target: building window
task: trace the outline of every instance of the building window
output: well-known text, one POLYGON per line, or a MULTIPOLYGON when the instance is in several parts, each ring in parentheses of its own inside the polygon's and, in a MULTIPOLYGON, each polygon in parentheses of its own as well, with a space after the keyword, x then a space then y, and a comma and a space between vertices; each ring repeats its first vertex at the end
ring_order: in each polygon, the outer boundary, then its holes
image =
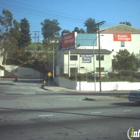
MULTIPOLYGON (((101 55, 100 58, 100 60, 104 60, 104 55, 101 55)), ((96 55, 96 60, 99 60, 99 55, 96 55)))
POLYGON ((125 42, 121 42, 121 47, 125 47, 125 42))
POLYGON ((70 58, 70 60, 75 60, 73 61, 77 60, 77 55, 71 55, 70 58))
MULTIPOLYGON (((100 70, 102 72, 104 72, 104 67, 101 67, 100 70)), ((97 66, 96 71, 99 72, 99 68, 97 66)))
POLYGON ((70 73, 78 73, 78 68, 70 68, 70 73))

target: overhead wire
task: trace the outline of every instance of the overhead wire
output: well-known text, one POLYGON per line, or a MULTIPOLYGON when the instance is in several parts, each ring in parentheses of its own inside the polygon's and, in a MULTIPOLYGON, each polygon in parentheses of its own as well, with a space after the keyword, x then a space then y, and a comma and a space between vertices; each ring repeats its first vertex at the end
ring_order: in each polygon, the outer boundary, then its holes
MULTIPOLYGON (((45 12, 45 9, 41 10, 42 9, 38 10, 36 10, 40 8, 38 7, 34 7, 34 8, 24 3, 19 2, 21 1, 16 1, 16 3, 6 1, 2 1, 0 7, 5 9, 10 10, 17 12, 21 12, 23 13, 41 17, 46 17, 48 20, 48 18, 55 19, 59 22, 59 20, 66 21, 74 22, 75 24, 82 23, 83 23, 83 26, 86 18, 84 17, 78 17, 80 16, 76 17, 75 15, 75 17, 72 15, 67 15, 69 14, 65 15, 64 13, 54 11, 46 10, 45 12)), ((102 27, 113 25, 114 25, 113 21, 112 23, 110 22, 106 22, 102 27)), ((34 18, 32 19, 29 20, 37 21, 34 18)), ((66 26, 67 28, 67 25, 66 26)))
POLYGON ((66 20, 70 20, 76 22, 77 21, 78 22, 83 21, 83 18, 74 18, 72 15, 72 17, 59 14, 54 13, 47 11, 45 11, 34 9, 30 7, 31 8, 24 7, 20 5, 11 4, 4 2, 5 3, 1 3, 0 7, 4 7, 5 6, 14 11, 16 11, 29 14, 36 15, 43 17, 47 17, 51 18, 49 17, 53 18, 52 17, 61 19, 66 20))

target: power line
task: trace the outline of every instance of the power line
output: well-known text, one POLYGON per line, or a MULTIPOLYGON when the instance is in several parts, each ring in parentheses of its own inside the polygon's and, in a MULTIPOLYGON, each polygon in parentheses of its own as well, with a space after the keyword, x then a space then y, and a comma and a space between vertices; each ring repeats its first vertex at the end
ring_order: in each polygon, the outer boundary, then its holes
MULTIPOLYGON (((64 21, 70 21, 76 23, 81 22, 79 23, 83 22, 84 23, 86 18, 84 17, 75 17, 72 15, 69 16, 64 14, 64 13, 59 14, 61 13, 57 11, 51 12, 53 11, 49 12, 49 10, 45 11, 44 10, 46 9, 42 10, 36 10, 40 8, 39 7, 35 7, 35 8, 30 7, 28 8, 29 5, 25 4, 18 1, 15 3, 11 3, 11 4, 6 1, 3 1, 3 3, 1 3, 1 5, 3 8, 5 4, 6 5, 14 11, 18 11, 24 13, 35 15, 39 15, 41 17, 45 17, 47 16, 49 18, 53 18, 51 17, 57 18, 64 21), (21 5, 22 4, 22 7, 21 5)), ((112 25, 117 23, 106 22, 110 24, 112 25)), ((97 21, 98 23, 98 20, 97 21)))
POLYGON ((69 17, 71 16, 66 16, 63 14, 59 15, 61 14, 58 14, 58 11, 56 15, 56 12, 54 13, 46 11, 37 10, 32 8, 29 8, 18 5, 12 4, 14 3, 11 4, 4 2, 2 3, 1 3, 0 7, 4 8, 2 7, 6 6, 15 11, 18 11, 24 13, 22 12, 27 13, 34 15, 38 15, 42 17, 46 17, 46 15, 49 17, 54 17, 65 20, 70 20, 76 22, 74 21, 80 22, 78 21, 83 21, 83 20, 82 16, 81 18, 74 18, 73 16, 69 17))
POLYGON ((33 31, 34 33, 34 37, 33 38, 35 39, 35 43, 39 43, 39 32, 41 31, 33 31))
MULTIPOLYGON (((77 23, 81 23, 82 21, 83 25, 86 19, 85 17, 79 17, 78 15, 78 17, 71 15, 65 15, 65 13, 61 13, 57 11, 54 11, 50 10, 52 11, 47 10, 47 12, 45 9, 41 10, 42 9, 38 10, 36 10, 40 8, 38 7, 34 7, 34 8, 28 5, 26 4, 28 3, 23 3, 22 1, 22 3, 19 1, 17 1, 14 3, 10 1, 1 1, 1 3, 0 7, 2 8, 6 7, 10 10, 11 9, 13 11, 20 12, 18 13, 22 12, 23 13, 37 16, 42 17, 52 18, 52 17, 57 19, 58 17, 58 20, 69 21, 70 21, 76 24, 77 23)), ((105 22, 107 23, 103 25, 106 26, 110 27, 109 26, 111 25, 112 26, 115 24, 115 25, 120 23, 114 23, 109 21, 110 22, 105 22)), ((32 20, 37 21, 34 19, 29 19, 32 20)), ((67 26, 66 27, 67 29, 67 26)))

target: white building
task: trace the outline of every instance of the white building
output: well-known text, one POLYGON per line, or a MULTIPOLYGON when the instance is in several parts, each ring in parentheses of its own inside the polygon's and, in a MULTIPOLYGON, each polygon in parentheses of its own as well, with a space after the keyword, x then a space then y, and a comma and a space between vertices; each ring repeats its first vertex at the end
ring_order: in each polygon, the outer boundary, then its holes
MULTIPOLYGON (((69 59, 69 54, 68 50, 63 51, 59 51, 59 53, 57 53, 57 61, 58 59, 56 66, 56 76, 58 76, 62 73, 69 73, 68 71, 70 70, 70 73, 92 73, 94 71, 96 71, 97 74, 99 70, 99 54, 98 56, 99 51, 97 49, 93 50, 95 49, 73 49, 71 50, 70 51, 70 61, 68 61, 69 59)), ((101 57, 101 71, 104 72, 110 72, 112 69, 111 53, 112 52, 105 49, 101 49, 100 51, 101 57)))
MULTIPOLYGON (((103 30, 99 33, 101 34, 100 38, 100 41, 101 49, 106 49, 112 51, 112 55, 111 55, 113 59, 113 55, 116 55, 116 51, 117 52, 122 49, 127 49, 130 53, 139 54, 140 52, 140 30, 138 29, 133 28, 133 27, 122 24, 120 24, 103 30)), ((98 49, 98 42, 97 40, 97 45, 94 46, 95 49, 98 49)), ((80 48, 84 49, 83 48, 82 45, 80 48)), ((92 49, 91 46, 90 48, 92 49)))
MULTIPOLYGON (((116 55, 117 52, 119 52, 119 50, 127 49, 130 53, 134 53, 135 55, 139 54, 140 56, 140 30, 138 29, 133 28, 133 27, 122 24, 120 24, 103 30, 101 32, 100 42, 102 50, 103 49, 107 49, 111 51, 112 51, 111 58, 112 60, 113 58, 113 56, 116 55)), ((95 45, 95 48, 98 48, 98 43, 96 47, 95 45)), ((140 71, 140 68, 137 70, 140 71)))

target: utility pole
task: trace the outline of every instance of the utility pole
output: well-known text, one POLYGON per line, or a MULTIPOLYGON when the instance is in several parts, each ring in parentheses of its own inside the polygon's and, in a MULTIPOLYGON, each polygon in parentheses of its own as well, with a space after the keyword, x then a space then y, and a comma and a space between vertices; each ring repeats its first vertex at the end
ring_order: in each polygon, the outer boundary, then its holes
POLYGON ((39 32, 41 31, 33 31, 34 33, 34 37, 33 37, 35 40, 35 45, 37 41, 38 44, 39 42, 39 32))
POLYGON ((54 42, 53 44, 53 82, 54 80, 54 42))
POLYGON ((100 93, 102 91, 101 84, 101 61, 100 48, 100 26, 106 22, 104 21, 102 21, 94 25, 98 26, 97 27, 98 31, 98 41, 99 55, 99 83, 100 87, 99 85, 100 89, 100 93))

